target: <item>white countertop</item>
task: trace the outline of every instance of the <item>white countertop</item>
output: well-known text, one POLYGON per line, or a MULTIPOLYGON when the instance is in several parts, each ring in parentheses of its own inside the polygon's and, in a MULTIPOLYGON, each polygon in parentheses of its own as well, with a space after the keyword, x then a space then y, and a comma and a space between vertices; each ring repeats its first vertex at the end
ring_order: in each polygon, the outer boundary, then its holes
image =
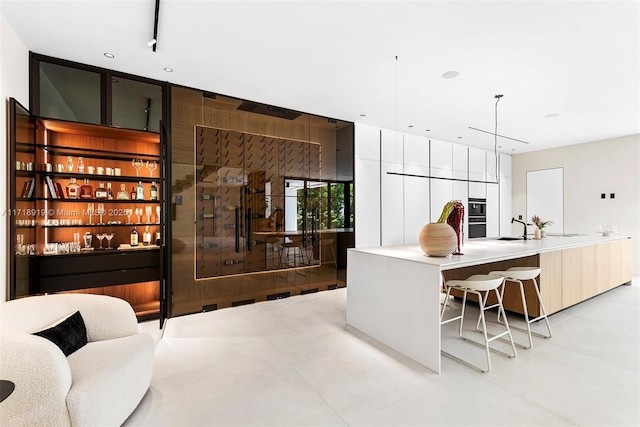
POLYGON ((348 251, 356 251, 369 254, 397 258, 437 266, 442 270, 445 270, 534 255, 541 253, 566 249, 631 238, 629 235, 619 235, 603 236, 597 235, 579 235, 567 237, 561 236, 553 236, 538 240, 524 240, 502 241, 495 238, 469 239, 465 241, 462 249, 463 255, 452 255, 445 257, 432 257, 425 254, 417 244, 350 249, 348 251))

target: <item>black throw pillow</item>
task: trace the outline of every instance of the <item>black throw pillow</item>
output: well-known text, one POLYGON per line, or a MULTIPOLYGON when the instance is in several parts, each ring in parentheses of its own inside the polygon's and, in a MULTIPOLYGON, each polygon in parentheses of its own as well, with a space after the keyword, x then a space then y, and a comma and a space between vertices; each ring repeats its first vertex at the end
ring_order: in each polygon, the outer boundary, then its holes
POLYGON ((34 332, 33 335, 40 336, 49 340, 58 346, 63 352, 67 356, 79 349, 83 346, 87 344, 87 336, 85 324, 79 311, 76 312, 58 324, 50 328, 38 332, 34 332))

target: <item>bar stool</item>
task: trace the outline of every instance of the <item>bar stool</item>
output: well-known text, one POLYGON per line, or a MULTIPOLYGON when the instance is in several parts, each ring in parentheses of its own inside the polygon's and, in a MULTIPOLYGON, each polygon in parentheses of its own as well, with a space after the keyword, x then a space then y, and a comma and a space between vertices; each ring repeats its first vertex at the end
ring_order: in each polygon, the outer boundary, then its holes
POLYGON ((297 264, 297 258, 300 258, 300 264, 304 266, 305 264, 305 258, 302 237, 294 236, 290 238, 285 237, 285 241, 281 245, 285 252, 287 253, 284 255, 287 267, 291 267, 290 260, 290 250, 293 250, 293 266, 295 267, 297 264))
POLYGON ((490 351, 497 352, 511 358, 517 357, 515 346, 502 304, 502 300, 498 288, 504 283, 504 278, 500 277, 485 275, 473 275, 465 280, 452 280, 445 282, 444 286, 446 290, 445 303, 442 308, 440 316, 440 326, 453 321, 460 320, 459 337, 474 344, 482 346, 482 344, 468 338, 462 336, 462 331, 467 297, 467 293, 475 294, 478 298, 478 302, 480 310, 480 318, 483 327, 482 331, 484 338, 484 346, 486 351, 487 365, 487 369, 483 369, 476 366, 443 351, 443 354, 471 367, 478 369, 483 373, 491 371, 490 351), (504 316, 504 324, 506 330, 496 335, 489 335, 487 331, 484 312, 487 308, 485 306, 486 297, 482 295, 483 291, 487 296, 492 289, 495 292, 498 303, 497 305, 504 316), (450 293, 452 289, 458 290, 464 292, 461 315, 443 321, 443 319, 450 293), (503 336, 508 335, 514 355, 510 355, 490 347, 488 343, 503 336))
MULTIPOLYGON (((535 267, 512 267, 504 271, 492 271, 488 275, 504 277, 505 280, 501 290, 501 297, 504 297, 504 290, 507 282, 519 284, 521 298, 523 306, 524 314, 526 325, 526 330, 512 325, 512 328, 528 333, 529 346, 519 345, 526 349, 531 348, 533 344, 532 338, 532 334, 544 338, 552 338, 552 332, 548 318, 541 296, 536 279, 539 275, 542 269, 535 267), (523 281, 526 280, 532 280, 542 315, 532 319, 529 318, 525 295, 523 281), (530 327, 531 323, 535 322, 542 319, 545 320, 548 331, 548 335, 532 332, 530 327)), ((494 308, 498 305, 497 304, 487 307, 487 309, 494 308)), ((498 322, 500 322, 500 312, 498 312, 498 322)), ((486 305, 486 297, 484 302, 486 305)), ((477 326, 479 326, 479 320, 477 326)))

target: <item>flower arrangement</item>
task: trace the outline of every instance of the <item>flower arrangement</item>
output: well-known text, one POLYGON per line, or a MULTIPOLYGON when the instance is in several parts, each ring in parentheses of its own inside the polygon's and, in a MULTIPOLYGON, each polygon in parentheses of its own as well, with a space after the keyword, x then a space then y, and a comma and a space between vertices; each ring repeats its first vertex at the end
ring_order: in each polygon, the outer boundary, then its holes
POLYGON ((539 216, 535 215, 533 215, 532 220, 533 224, 537 226, 537 228, 541 230, 545 228, 548 225, 550 225, 554 223, 551 221, 543 221, 539 216))

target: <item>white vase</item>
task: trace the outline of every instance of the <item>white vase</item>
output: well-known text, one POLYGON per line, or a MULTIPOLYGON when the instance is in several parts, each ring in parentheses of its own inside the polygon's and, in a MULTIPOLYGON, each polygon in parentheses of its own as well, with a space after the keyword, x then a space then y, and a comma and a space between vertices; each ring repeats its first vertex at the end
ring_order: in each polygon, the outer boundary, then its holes
POLYGON ((534 239, 536 239, 537 240, 542 238, 542 230, 536 227, 534 230, 534 239))

